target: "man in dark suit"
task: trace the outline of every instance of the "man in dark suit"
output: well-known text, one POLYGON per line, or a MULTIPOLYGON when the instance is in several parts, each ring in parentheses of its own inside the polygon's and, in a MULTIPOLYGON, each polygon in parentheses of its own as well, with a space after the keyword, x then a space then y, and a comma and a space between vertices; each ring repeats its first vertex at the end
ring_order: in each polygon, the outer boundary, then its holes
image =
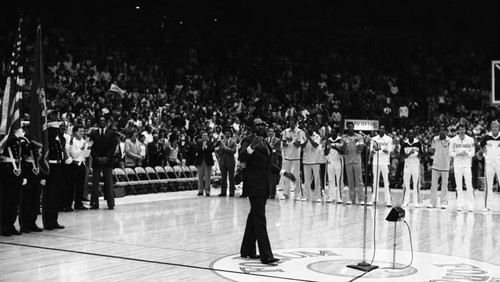
MULTIPOLYGON (((268 130, 268 136, 266 139, 266 141, 270 146, 272 150, 272 163, 278 167, 282 167, 281 144, 281 140, 275 136, 275 131, 274 127, 269 127, 268 130)), ((269 198, 271 199, 275 199, 276 195, 276 187, 278 183, 279 179, 279 175, 275 175, 273 174, 272 176, 273 180, 271 183, 271 188, 269 198)))
POLYGON ((201 136, 202 140, 196 143, 196 164, 198 171, 198 196, 202 196, 205 189, 205 196, 210 196, 210 180, 212 168, 214 162, 212 154, 214 151, 214 144, 209 140, 207 131, 202 131, 201 136))
POLYGON ((146 155, 146 160, 147 166, 155 167, 156 166, 164 166, 165 164, 165 149, 163 145, 163 143, 159 142, 159 137, 157 133, 153 134, 153 142, 151 142, 147 144, 146 155))
POLYGON ((236 145, 237 147, 236 141, 232 136, 232 131, 229 127, 224 130, 224 135, 221 135, 220 143, 217 150, 218 156, 218 161, 221 172, 221 192, 218 196, 226 196, 227 190, 227 181, 229 177, 229 196, 234 198, 235 186, 234 180, 235 168, 236 162, 235 161, 236 145))
POLYGON ((280 174, 295 182, 295 177, 289 172, 282 170, 277 166, 272 163, 272 147, 265 141, 266 133, 263 127, 264 123, 261 119, 257 118, 253 122, 254 129, 253 134, 246 137, 242 140, 239 158, 240 162, 244 166, 243 187, 243 195, 248 196, 251 207, 247 220, 245 231, 240 251, 241 257, 248 258, 260 258, 261 262, 265 264, 275 264, 280 259, 274 258, 268 236, 266 224, 265 209, 266 201, 270 194, 272 178, 272 174, 280 174), (260 256, 256 254, 255 241, 258 244, 260 256))
POLYGON ((100 117, 98 124, 99 128, 90 133, 90 139, 93 143, 91 149, 93 177, 92 182, 92 186, 90 206, 91 209, 99 209, 99 179, 102 171, 104 177, 104 195, 107 201, 108 208, 112 210, 115 205, 114 198, 113 181, 112 179, 113 159, 118 143, 117 135, 114 131, 107 129, 107 122, 105 117, 100 117))

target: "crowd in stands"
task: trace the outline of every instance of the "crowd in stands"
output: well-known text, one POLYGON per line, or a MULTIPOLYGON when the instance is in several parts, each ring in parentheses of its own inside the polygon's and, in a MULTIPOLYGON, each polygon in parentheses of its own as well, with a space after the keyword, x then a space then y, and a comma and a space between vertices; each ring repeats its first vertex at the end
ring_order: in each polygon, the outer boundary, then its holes
MULTIPOLYGON (((468 134, 478 139, 487 132, 491 121, 498 118, 498 110, 488 106, 490 87, 488 48, 464 49, 440 45, 438 41, 429 43, 407 39, 400 45, 381 41, 338 42, 326 36, 287 33, 256 43, 243 35, 236 36, 233 44, 216 44, 202 36, 192 31, 175 42, 168 56, 160 56, 150 50, 126 49, 102 36, 87 34, 76 37, 66 33, 51 31, 44 40, 46 72, 45 77, 48 109, 59 110, 70 134, 73 125, 83 124, 87 132, 95 126, 101 116, 107 117, 109 127, 119 132, 124 154, 119 166, 125 167, 184 164, 193 165, 195 161, 195 143, 204 129, 215 142, 226 128, 230 128, 237 139, 241 139, 253 118, 259 117, 276 130, 277 136, 286 128, 291 117, 297 118, 300 129, 312 123, 319 129, 327 123, 342 133, 345 118, 376 119, 387 127, 387 132, 395 141, 397 147, 409 128, 414 128, 418 139, 428 148, 432 137, 436 135, 438 124, 446 124, 450 136, 454 135, 459 122, 467 124, 468 134)), ((433 158, 424 155, 422 165, 427 169, 433 158)), ((393 154, 394 160, 399 158, 397 149, 393 154)), ((26 53, 33 52, 28 44, 26 53)))

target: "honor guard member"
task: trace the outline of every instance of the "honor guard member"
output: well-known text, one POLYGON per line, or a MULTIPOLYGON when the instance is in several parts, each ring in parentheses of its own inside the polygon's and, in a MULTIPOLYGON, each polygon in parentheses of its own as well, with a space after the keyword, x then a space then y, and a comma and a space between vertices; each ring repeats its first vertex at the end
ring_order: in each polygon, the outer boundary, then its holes
POLYGON ((52 121, 47 124, 48 130, 49 154, 49 162, 50 172, 46 180, 46 185, 43 194, 42 202, 43 208, 42 216, 44 228, 45 230, 63 229, 65 226, 58 224, 58 214, 60 201, 65 178, 65 172, 64 170, 66 157, 65 154, 65 140, 59 129, 60 123, 59 121, 52 121))
POLYGON ((485 212, 490 210, 493 198, 493 182, 495 174, 500 180, 500 123, 496 120, 491 123, 491 132, 484 136, 480 143, 483 153, 485 160, 486 193, 485 194, 485 206, 483 210, 485 212))
POLYGON ((24 134, 23 129, 19 129, 12 133, 7 140, 0 158, 0 187, 2 187, 1 218, 1 235, 6 236, 17 235, 21 235, 21 232, 17 230, 14 226, 17 216, 21 193, 21 188, 23 184, 23 180, 20 157, 21 157, 21 148, 20 139, 24 134))
POLYGON ((22 155, 21 165, 23 178, 27 180, 25 185, 22 187, 19 218, 21 230, 22 233, 39 232, 43 231, 43 229, 37 226, 36 223, 37 218, 40 207, 41 185, 41 175, 40 168, 37 161, 41 155, 41 148, 30 141, 29 121, 25 122, 23 128, 27 134, 27 136, 20 138, 22 155))

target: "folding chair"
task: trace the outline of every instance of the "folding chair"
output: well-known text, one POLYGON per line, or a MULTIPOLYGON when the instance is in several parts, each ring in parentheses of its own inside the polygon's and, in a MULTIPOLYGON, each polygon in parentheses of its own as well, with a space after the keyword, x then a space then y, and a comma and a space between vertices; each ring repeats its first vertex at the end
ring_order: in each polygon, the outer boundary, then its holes
POLYGON ((162 190, 161 189, 162 185, 162 181, 159 177, 155 170, 151 167, 146 167, 145 170, 146 173, 151 182, 154 186, 157 192, 162 190))
POLYGON ((185 166, 181 166, 181 168, 184 174, 191 189, 192 190, 197 190, 197 185, 198 181, 197 177, 193 176, 193 172, 191 171, 189 167, 184 165, 185 166))
POLYGON ((180 182, 180 186, 182 190, 188 190, 189 183, 188 179, 184 173, 183 169, 178 165, 177 165, 172 168, 177 176, 178 181, 180 182))
MULTIPOLYGON (((130 183, 124 170, 120 168, 116 168, 113 170, 113 174, 115 182, 114 187, 115 185, 115 189, 123 189, 125 193, 125 195, 135 194, 133 187, 134 186, 130 183)), ((115 193, 115 195, 120 193, 115 193)))
POLYGON ((144 182, 145 186, 147 192, 151 192, 155 193, 157 192, 156 187, 156 183, 152 181, 151 180, 148 175, 146 171, 143 167, 135 167, 134 170, 138 177, 140 181, 144 182))
POLYGON ((171 191, 175 191, 174 187, 173 186, 173 181, 168 178, 167 174, 164 169, 164 168, 160 166, 157 166, 153 169, 155 169, 156 173, 158 176, 161 184, 160 188, 162 192, 166 192, 170 190, 171 191))
POLYGON ((134 169, 130 168, 125 168, 125 172, 130 182, 132 182, 135 188, 135 192, 138 194, 145 194, 146 188, 147 183, 144 182, 139 179, 134 169))
POLYGON ((173 168, 174 167, 169 166, 165 166, 164 168, 168 178, 172 181, 174 191, 179 191, 182 189, 182 185, 181 181, 178 177, 173 168))

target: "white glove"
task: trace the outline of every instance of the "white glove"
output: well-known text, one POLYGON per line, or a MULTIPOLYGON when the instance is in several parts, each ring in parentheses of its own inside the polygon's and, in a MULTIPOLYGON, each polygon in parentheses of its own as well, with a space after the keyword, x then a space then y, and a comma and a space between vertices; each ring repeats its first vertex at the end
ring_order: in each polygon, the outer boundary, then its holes
POLYGON ((27 179, 25 178, 23 178, 22 185, 23 186, 27 184, 27 179))
POLYGON ((68 157, 65 162, 67 164, 71 164, 73 161, 74 160, 70 157, 68 157))
POLYGON ((45 179, 41 179, 40 182, 41 185, 44 186, 46 185, 46 180, 45 179))

